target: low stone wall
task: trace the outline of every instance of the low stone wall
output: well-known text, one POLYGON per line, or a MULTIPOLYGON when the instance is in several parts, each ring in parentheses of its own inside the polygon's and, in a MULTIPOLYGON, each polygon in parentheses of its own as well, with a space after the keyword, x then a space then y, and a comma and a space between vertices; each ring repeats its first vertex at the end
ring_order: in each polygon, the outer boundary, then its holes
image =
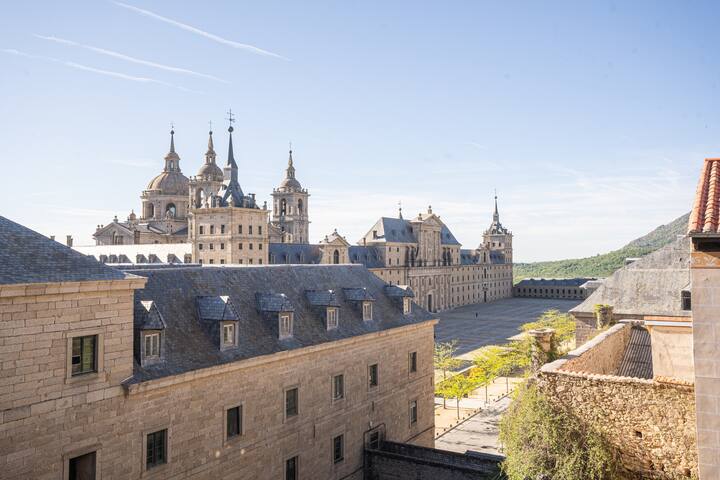
POLYGON ((619 454, 622 467, 622 478, 633 479, 677 480, 697 477, 698 458, 696 440, 696 418, 694 385, 674 379, 658 378, 652 380, 623 377, 598 373, 604 371, 613 371, 613 359, 603 360, 603 355, 616 356, 620 345, 628 341, 622 337, 629 334, 630 325, 616 325, 592 341, 561 359, 543 366, 538 375, 538 387, 549 399, 566 408, 580 419, 602 433, 619 454))
POLYGON ((614 374, 623 358, 630 336, 631 324, 618 324, 601 333, 588 342, 566 355, 560 370, 591 373, 596 374, 614 374))

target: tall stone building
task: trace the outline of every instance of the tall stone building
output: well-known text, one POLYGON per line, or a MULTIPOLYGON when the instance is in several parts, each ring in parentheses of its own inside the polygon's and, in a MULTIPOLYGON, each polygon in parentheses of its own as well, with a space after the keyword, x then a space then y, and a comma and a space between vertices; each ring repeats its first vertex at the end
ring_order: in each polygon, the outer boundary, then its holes
MULTIPOLYGON (((162 267, 120 272, 0 216, 0 379, 0 448, 3 479, 49 480, 166 478, 263 479, 363 479, 365 448, 380 450, 386 441, 432 448, 434 440, 433 343, 434 317, 412 301, 412 291, 386 285, 360 265, 267 266, 257 267, 162 267)), ((422 450, 437 462, 436 451, 422 450)))
POLYGON ((142 209, 139 219, 133 211, 129 214, 126 221, 120 222, 116 216, 109 225, 99 225, 93 236, 98 245, 109 245, 167 243, 179 243, 187 241, 189 200, 188 195, 189 179, 182 174, 180 167, 180 156, 175 152, 174 130, 171 130, 170 150, 165 157, 163 171, 152 179, 141 195, 142 209))
POLYGON ((286 176, 278 187, 272 191, 273 203, 273 210, 271 226, 276 233, 270 241, 282 243, 294 243, 305 244, 309 243, 309 225, 308 200, 309 194, 307 190, 303 188, 295 176, 295 169, 293 164, 292 149, 290 149, 286 176))
POLYGON ((239 183, 238 167, 234 157, 232 135, 234 127, 230 126, 227 164, 222 173, 222 181, 216 164, 211 131, 206 156, 206 162, 191 182, 189 194, 192 201, 192 207, 189 214, 189 239, 192 249, 192 261, 202 264, 252 264, 261 265, 267 263, 268 239, 268 209, 258 207, 254 194, 245 195, 239 183))

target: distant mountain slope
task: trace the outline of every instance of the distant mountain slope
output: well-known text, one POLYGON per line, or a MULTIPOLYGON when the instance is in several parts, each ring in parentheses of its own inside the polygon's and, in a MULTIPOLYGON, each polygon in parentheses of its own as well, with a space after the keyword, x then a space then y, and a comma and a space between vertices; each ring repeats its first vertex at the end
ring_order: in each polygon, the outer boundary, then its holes
POLYGON ((592 257, 554 261, 527 263, 519 263, 514 266, 514 273, 515 281, 530 277, 559 278, 584 277, 606 277, 624 265, 625 259, 631 257, 639 257, 652 252, 674 241, 678 236, 686 233, 690 213, 673 220, 670 224, 660 226, 651 232, 632 241, 620 249, 592 257))

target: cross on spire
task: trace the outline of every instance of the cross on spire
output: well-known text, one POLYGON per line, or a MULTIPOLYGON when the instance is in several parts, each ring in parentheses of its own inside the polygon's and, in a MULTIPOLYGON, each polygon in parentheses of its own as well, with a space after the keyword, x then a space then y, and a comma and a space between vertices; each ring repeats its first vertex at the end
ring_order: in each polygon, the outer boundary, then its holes
POLYGON ((228 115, 227 121, 228 120, 230 125, 228 129, 228 131, 232 133, 233 129, 233 128, 232 124, 236 121, 235 120, 234 116, 231 109, 231 107, 228 112, 227 111, 228 115))
POLYGON ((211 120, 208 122, 209 126, 209 131, 212 132, 212 122, 211 120))
POLYGON ((403 219, 402 210, 402 202, 401 200, 399 201, 398 202, 399 218, 402 219, 403 219))

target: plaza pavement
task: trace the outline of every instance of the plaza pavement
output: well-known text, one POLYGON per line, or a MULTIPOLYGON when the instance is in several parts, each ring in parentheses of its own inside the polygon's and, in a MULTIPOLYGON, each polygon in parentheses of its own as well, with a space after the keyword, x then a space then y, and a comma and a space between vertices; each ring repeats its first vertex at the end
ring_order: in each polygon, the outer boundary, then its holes
POLYGON ((508 298, 485 304, 468 305, 444 312, 438 313, 439 321, 435 328, 435 338, 436 342, 458 341, 457 356, 463 357, 478 349, 485 346, 505 343, 512 337, 519 333, 518 328, 523 324, 536 320, 539 315, 548 310, 555 309, 566 312, 580 303, 580 300, 541 299, 537 298, 508 298))

